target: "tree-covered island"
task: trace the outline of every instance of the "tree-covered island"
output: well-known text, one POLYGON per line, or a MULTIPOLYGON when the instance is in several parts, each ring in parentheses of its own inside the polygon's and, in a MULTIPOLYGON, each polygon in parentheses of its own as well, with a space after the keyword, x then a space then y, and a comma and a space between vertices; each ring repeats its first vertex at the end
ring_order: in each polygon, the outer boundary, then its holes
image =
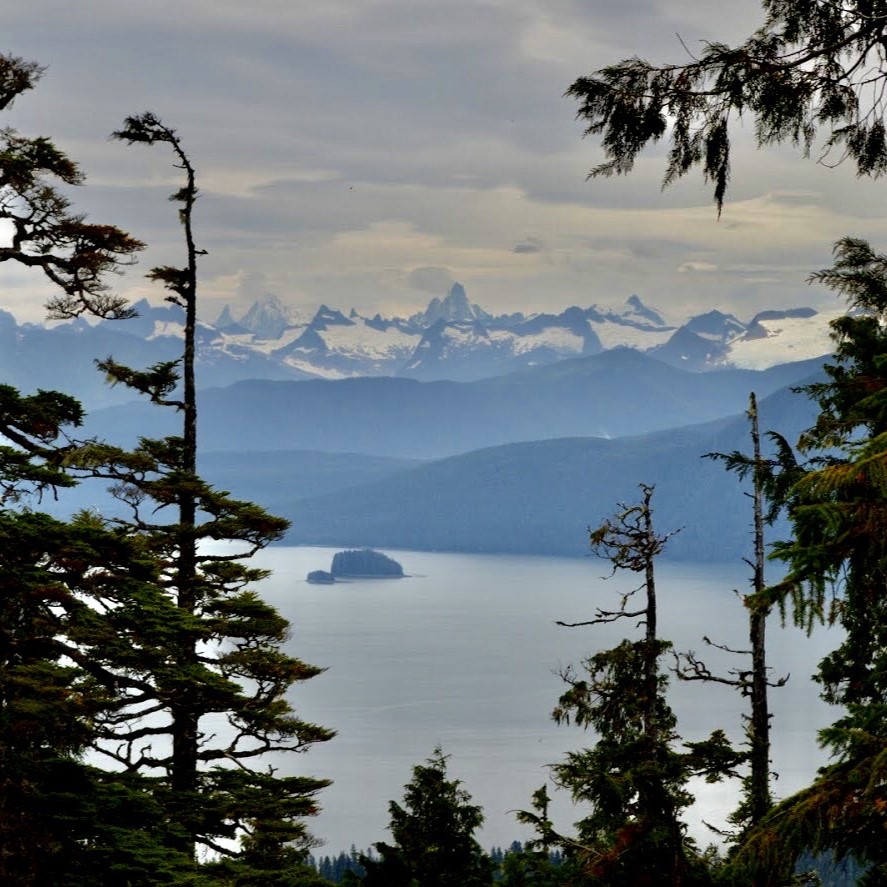
POLYGON ((307 582, 314 584, 332 584, 335 582, 335 578, 332 573, 324 570, 312 570, 307 575, 307 582))
POLYGON ((333 558, 330 572, 336 578, 369 578, 384 577, 399 578, 405 575, 401 564, 381 552, 370 549, 348 550, 336 553, 333 558))

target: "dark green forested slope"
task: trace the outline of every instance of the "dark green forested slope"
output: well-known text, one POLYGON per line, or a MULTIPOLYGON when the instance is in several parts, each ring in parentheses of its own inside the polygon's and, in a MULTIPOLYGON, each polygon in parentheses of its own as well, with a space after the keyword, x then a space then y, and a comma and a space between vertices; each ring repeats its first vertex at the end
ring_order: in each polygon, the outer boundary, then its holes
MULTIPOLYGON (((288 542, 356 547, 395 547, 440 550, 582 555, 586 550, 586 526, 599 520, 616 501, 633 499, 639 481, 657 484, 661 526, 685 528, 668 549, 673 558, 723 560, 746 555, 749 542, 748 508, 735 477, 702 456, 708 452, 747 449, 747 422, 739 412, 745 405, 746 393, 735 402, 735 418, 628 438, 574 437, 516 443, 481 449, 434 461, 307 450, 210 452, 201 454, 201 468, 209 481, 243 499, 258 500, 294 522, 288 542)), ((784 388, 761 400, 762 429, 776 429, 792 441, 812 421, 814 411, 809 399, 784 388)), ((57 514, 106 500, 100 488, 84 485, 47 506, 57 514)), ((564 372, 559 364, 550 372, 564 372)))
MULTIPOLYGON (((669 553, 675 558, 725 560, 747 554, 750 534, 747 503, 734 476, 727 474, 720 465, 702 458, 706 452, 747 449, 748 427, 743 415, 717 423, 616 440, 576 438, 529 442, 485 449, 425 464, 388 478, 347 490, 295 502, 284 512, 295 522, 289 540, 306 544, 362 545, 440 550, 559 554, 583 554, 587 545, 586 527, 600 520, 615 501, 633 499, 638 482, 657 484, 658 520, 662 528, 686 527, 670 544, 669 553)), ((761 403, 762 429, 775 428, 792 441, 815 413, 808 399, 784 389, 761 403)))

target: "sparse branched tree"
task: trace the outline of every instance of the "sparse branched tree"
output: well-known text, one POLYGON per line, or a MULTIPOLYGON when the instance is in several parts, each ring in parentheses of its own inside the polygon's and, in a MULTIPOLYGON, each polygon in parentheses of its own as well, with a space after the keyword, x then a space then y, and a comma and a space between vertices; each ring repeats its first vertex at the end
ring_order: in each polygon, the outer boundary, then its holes
POLYGON ((584 121, 587 135, 600 136, 606 160, 591 170, 591 177, 629 173, 640 151, 668 135, 670 145, 663 184, 667 186, 696 167, 701 167, 705 179, 712 184, 719 213, 722 208, 731 173, 730 128, 743 116, 753 119, 758 146, 789 142, 799 146, 807 157, 815 148, 822 163, 852 162, 860 175, 878 176, 887 171, 887 138, 884 121, 887 97, 887 8, 883 0, 847 0, 843 2, 800 0, 763 0, 764 21, 759 29, 736 47, 719 42, 705 43, 700 54, 678 64, 655 65, 635 56, 576 79, 567 93, 579 101, 578 117, 584 121))
POLYGON ((538 814, 525 812, 521 817, 549 835, 577 862, 589 884, 682 885, 709 883, 707 867, 688 835, 680 814, 693 800, 686 786, 690 776, 701 776, 713 782, 732 772, 741 757, 730 748, 722 731, 715 731, 709 739, 677 749, 676 719, 666 700, 667 676, 660 662, 672 645, 658 637, 655 561, 671 536, 655 533, 651 503, 654 488, 641 484, 641 501, 634 505, 622 505, 615 516, 590 532, 591 550, 611 561, 614 572, 624 570, 643 577, 642 584, 622 596, 618 609, 598 609, 593 619, 577 623, 558 623, 572 627, 634 620, 644 627, 642 640, 624 640, 613 649, 601 651, 583 660, 581 673, 570 667, 561 674, 569 686, 552 714, 555 720, 595 730, 595 746, 569 753, 565 761, 552 767, 556 779, 579 803, 588 804, 589 812, 578 824, 575 839, 552 834, 552 827, 538 814))
MULTIPOLYGON (((749 700, 750 713, 745 717, 748 746, 749 773, 743 780, 744 789, 742 801, 729 820, 739 831, 731 835, 733 841, 741 841, 746 830, 759 822, 772 807, 770 744, 771 716, 769 710, 769 688, 785 686, 787 676, 771 681, 766 659, 766 623, 771 608, 761 599, 765 584, 765 543, 764 534, 765 512, 764 490, 773 484, 775 462, 762 457, 757 401, 755 394, 750 393, 748 414, 752 444, 752 457, 737 451, 729 454, 712 453, 708 456, 723 461, 728 470, 736 472, 742 481, 750 476, 752 484, 753 522, 754 557, 745 561, 752 568, 751 593, 741 598, 748 612, 749 650, 735 650, 704 637, 706 644, 728 652, 748 657, 749 663, 745 668, 732 669, 728 676, 715 674, 694 652, 678 653, 676 671, 678 678, 689 681, 715 682, 733 687, 749 700)), ((771 506, 772 518, 776 515, 771 506)))

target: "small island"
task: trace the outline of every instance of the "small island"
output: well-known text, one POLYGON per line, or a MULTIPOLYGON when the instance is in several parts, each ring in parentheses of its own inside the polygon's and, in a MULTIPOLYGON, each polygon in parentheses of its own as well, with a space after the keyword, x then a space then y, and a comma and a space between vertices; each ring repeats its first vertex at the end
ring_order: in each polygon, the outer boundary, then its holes
POLYGON ((335 578, 332 573, 322 570, 315 570, 308 573, 307 580, 309 583, 320 584, 332 584, 335 582, 335 578))
POLYGON ((397 561, 380 552, 370 549, 341 551, 335 554, 332 561, 331 572, 335 578, 372 578, 381 577, 400 578, 404 576, 403 568, 397 561))
POLYGON ((381 552, 370 549, 340 551, 334 555, 330 571, 316 570, 308 573, 307 582, 322 584, 331 584, 340 579, 373 578, 401 578, 405 575, 401 564, 381 552))

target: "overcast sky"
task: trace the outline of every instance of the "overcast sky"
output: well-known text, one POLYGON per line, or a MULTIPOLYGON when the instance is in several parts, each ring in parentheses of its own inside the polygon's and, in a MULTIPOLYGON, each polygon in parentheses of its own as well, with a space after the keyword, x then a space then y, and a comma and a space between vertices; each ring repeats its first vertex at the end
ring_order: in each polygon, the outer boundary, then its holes
MULTIPOLYGON (((662 193, 663 150, 651 151, 628 178, 585 181, 602 153, 574 118, 576 103, 562 95, 576 77, 635 53, 659 63, 685 58, 677 34, 692 48, 701 40, 741 38, 759 22, 758 3, 697 0, 258 0, 34 0, 10 4, 4 11, 2 51, 37 60, 49 69, 37 89, 19 99, 3 121, 28 135, 50 135, 82 165, 89 179, 74 200, 95 221, 117 223, 150 244, 138 267, 118 283, 132 298, 159 294, 141 277, 151 265, 178 260, 178 227, 167 194, 177 186, 169 155, 160 147, 126 146, 106 138, 126 115, 151 109, 178 130, 198 170, 202 194, 195 220, 203 249, 201 315, 212 320, 226 303, 237 313, 266 292, 308 312, 320 304, 386 314, 412 312, 459 280, 473 301, 490 310, 555 311, 573 304, 618 305, 633 293, 676 319, 717 306, 747 319, 760 307, 835 307, 835 297, 804 284, 808 271, 828 265, 832 241, 846 233, 864 236, 887 249, 886 183, 858 180, 851 169, 828 170, 788 149, 759 151, 741 134, 734 159, 732 192, 720 223, 699 174, 662 193)), ((41 317, 34 275, 4 265, 2 305, 24 320, 41 317)))

